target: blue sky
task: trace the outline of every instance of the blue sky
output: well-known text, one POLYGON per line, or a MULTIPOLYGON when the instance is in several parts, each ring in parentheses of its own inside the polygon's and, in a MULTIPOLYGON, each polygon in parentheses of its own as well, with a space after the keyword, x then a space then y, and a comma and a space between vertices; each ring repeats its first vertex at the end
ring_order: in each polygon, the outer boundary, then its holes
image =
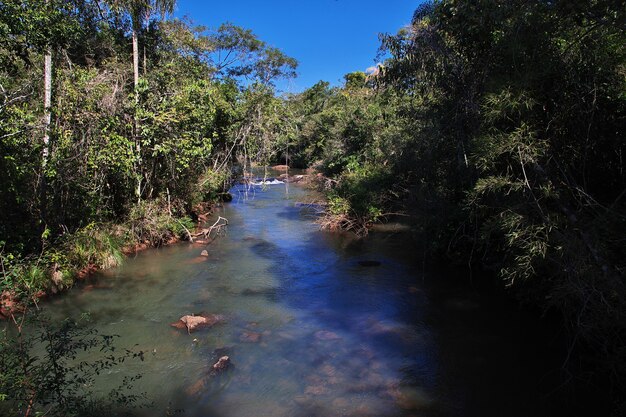
POLYGON ((188 16, 197 24, 214 27, 227 21, 252 30, 260 39, 299 60, 298 79, 277 84, 279 88, 288 92, 300 92, 322 79, 336 85, 340 84, 345 73, 358 70, 363 71, 374 64, 379 43, 378 33, 393 33, 410 22, 413 11, 417 8, 419 1, 401 0, 289 0, 271 0, 267 1, 249 0, 215 1, 207 0, 177 0, 176 17, 188 16))

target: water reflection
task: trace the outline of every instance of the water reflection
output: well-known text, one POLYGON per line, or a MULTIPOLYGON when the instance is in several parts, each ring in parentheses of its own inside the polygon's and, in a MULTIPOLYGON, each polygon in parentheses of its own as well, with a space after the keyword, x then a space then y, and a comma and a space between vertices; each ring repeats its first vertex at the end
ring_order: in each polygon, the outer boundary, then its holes
MULTIPOLYGON (((232 190, 235 200, 216 213, 229 219, 228 232, 207 246, 186 244, 142 252, 119 268, 96 276, 89 284, 53 301, 49 308, 57 317, 74 316, 88 310, 102 333, 118 333, 126 343, 151 353, 141 367, 122 371, 144 373, 140 388, 155 400, 155 408, 145 411, 144 415, 162 415, 182 409, 187 416, 368 416, 523 415, 516 406, 535 391, 524 384, 536 377, 532 370, 499 361, 490 365, 488 356, 474 350, 479 347, 494 351, 513 348, 511 344, 498 338, 499 328, 489 328, 489 320, 473 322, 482 311, 482 301, 463 290, 455 297, 436 298, 436 290, 424 284, 425 277, 401 240, 381 237, 357 242, 352 237, 318 232, 309 212, 296 203, 309 198, 305 190, 293 186, 286 195, 284 185, 251 186, 239 184, 232 190), (225 323, 189 334, 186 330, 169 327, 180 317, 201 311, 224 316, 225 323), (511 381, 516 392, 507 409, 496 399, 494 405, 473 401, 471 395, 481 399, 505 392, 497 383, 511 381), (215 375, 212 365, 226 354, 233 363, 228 370, 215 375), (488 379, 477 386, 475 378, 465 374, 485 368, 488 379), (199 256, 207 248, 209 257, 199 256)), ((522 345, 508 355, 524 355, 522 345)))

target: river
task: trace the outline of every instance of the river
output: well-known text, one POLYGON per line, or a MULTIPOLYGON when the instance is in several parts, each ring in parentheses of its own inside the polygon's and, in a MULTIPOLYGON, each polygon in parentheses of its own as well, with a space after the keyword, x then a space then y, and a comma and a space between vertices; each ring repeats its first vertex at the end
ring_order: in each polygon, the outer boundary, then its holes
POLYGON ((513 304, 472 288, 467 279, 448 269, 424 269, 424 258, 402 233, 378 231, 359 241, 352 236, 319 231, 313 210, 297 203, 314 199, 314 194, 300 186, 277 184, 249 188, 238 184, 231 191, 235 199, 216 212, 230 221, 225 235, 206 245, 183 243, 139 253, 118 268, 97 273, 90 281, 49 302, 45 308, 54 318, 79 317, 85 312, 101 333, 120 335, 118 344, 146 352, 144 361, 127 361, 123 368, 110 370, 102 379, 102 390, 125 375, 142 374, 134 389, 145 393, 153 405, 137 414, 231 417, 339 416, 539 416, 546 412, 542 393, 547 375, 545 363, 538 359, 549 357, 548 335, 513 304), (190 334, 169 325, 184 315, 201 312, 224 315, 225 322, 190 334), (220 374, 211 376, 211 366, 223 355, 229 355, 233 367, 220 374), (205 248, 210 256, 199 256, 205 248))

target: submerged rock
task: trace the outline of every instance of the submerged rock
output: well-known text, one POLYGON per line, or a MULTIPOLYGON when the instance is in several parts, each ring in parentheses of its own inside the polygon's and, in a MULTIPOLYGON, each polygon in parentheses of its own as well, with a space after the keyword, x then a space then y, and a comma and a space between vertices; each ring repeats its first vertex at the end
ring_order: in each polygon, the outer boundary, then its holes
POLYGON ((199 394, 204 391, 205 391, 206 387, 206 382, 205 378, 202 378, 197 381, 186 389, 185 391, 188 396, 194 396, 199 394))
POLYGON ((306 387, 305 392, 306 395, 315 395, 313 396, 321 395, 325 395, 330 393, 330 389, 322 385, 312 385, 306 387))
POLYGON ((224 321, 224 317, 220 315, 208 314, 201 314, 197 315, 186 315, 182 317, 176 322, 172 323, 171 326, 181 329, 186 329, 190 333, 201 328, 211 327, 216 324, 224 321))
POLYGON ((187 261, 188 264, 198 264, 207 261, 208 257, 204 256, 198 256, 187 261))
POLYGON ((315 333, 315 337, 317 340, 326 341, 338 340, 342 338, 340 336, 333 332, 324 330, 320 330, 315 333))
POLYGON ((244 331, 240 337, 239 339, 241 342, 250 343, 257 343, 261 340, 262 334, 260 333, 248 331, 244 331))

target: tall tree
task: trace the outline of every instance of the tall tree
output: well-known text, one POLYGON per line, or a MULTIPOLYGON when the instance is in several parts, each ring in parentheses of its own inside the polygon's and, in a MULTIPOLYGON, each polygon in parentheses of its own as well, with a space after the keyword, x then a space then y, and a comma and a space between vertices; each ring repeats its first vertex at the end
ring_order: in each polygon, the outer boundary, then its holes
MULTIPOLYGON (((44 125, 43 148, 43 152, 42 167, 46 166, 49 153, 49 128, 51 121, 51 104, 52 82, 52 55, 51 46, 47 44, 44 54, 44 125)), ((46 5, 48 5, 50 1, 46 0, 46 5)))
MULTIPOLYGON (((149 20, 152 15, 155 14, 163 16, 173 12, 176 2, 175 0, 111 0, 111 6, 115 9, 127 12, 131 18, 132 28, 133 62, 133 71, 134 89, 135 105, 139 105, 139 35, 143 30, 144 26, 149 20)), ((135 193, 138 200, 141 200, 143 176, 141 165, 141 140, 139 136, 139 129, 137 117, 135 114, 134 123, 134 137, 137 162, 136 173, 137 180, 136 181, 135 193)))
MULTIPOLYGON (((135 89, 137 89, 139 82, 139 34, 142 32, 145 25, 154 14, 164 16, 173 12, 176 2, 175 0, 111 0, 110 3, 114 10, 127 12, 131 19, 132 25, 133 60, 134 82, 135 89)), ((136 100, 138 100, 138 96, 136 91, 136 100)))

